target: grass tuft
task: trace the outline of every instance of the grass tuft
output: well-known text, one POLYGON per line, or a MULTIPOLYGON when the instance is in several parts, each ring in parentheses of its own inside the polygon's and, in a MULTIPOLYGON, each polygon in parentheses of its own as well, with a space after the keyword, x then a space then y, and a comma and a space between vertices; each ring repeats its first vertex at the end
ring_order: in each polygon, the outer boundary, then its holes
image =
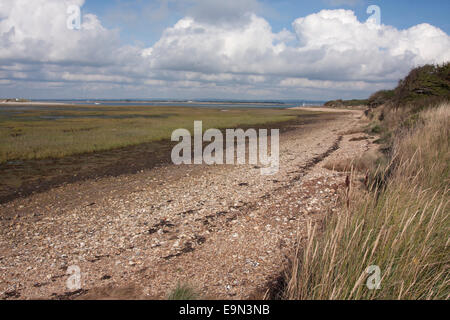
POLYGON ((193 288, 186 284, 180 285, 182 284, 178 284, 176 288, 171 291, 168 296, 168 300, 199 300, 200 296, 198 292, 193 288))

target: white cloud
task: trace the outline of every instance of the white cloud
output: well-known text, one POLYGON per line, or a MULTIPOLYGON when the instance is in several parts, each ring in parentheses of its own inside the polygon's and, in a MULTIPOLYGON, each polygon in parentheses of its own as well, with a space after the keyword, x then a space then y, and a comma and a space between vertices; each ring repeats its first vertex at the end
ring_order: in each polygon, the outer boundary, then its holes
POLYGON ((166 30, 162 37, 151 49, 149 57, 153 68, 169 70, 269 75, 327 80, 393 81, 399 78, 412 67, 425 63, 437 63, 450 60, 450 39, 443 31, 428 24, 422 24, 406 30, 398 30, 390 26, 376 25, 371 22, 360 23, 353 12, 348 10, 326 10, 295 20, 293 24, 294 34, 284 30, 281 34, 273 33, 268 22, 262 18, 252 15, 248 24, 228 27, 213 25, 196 21, 191 18, 182 19, 173 27, 166 30), (299 39, 296 46, 286 45, 286 39, 295 36, 299 39))
POLYGON ((255 73, 264 72, 263 67, 258 60, 265 59, 266 54, 272 56, 285 50, 286 45, 282 43, 275 44, 278 35, 272 33, 270 25, 264 19, 251 15, 249 23, 242 26, 220 26, 197 22, 191 18, 185 18, 181 20, 173 27, 166 30, 160 40, 153 46, 150 58, 153 68, 161 69, 212 72, 255 73))
POLYGON ((292 31, 286 30, 275 33, 267 20, 251 12, 258 11, 258 2, 251 0, 224 2, 219 11, 202 0, 196 0, 188 15, 164 31, 160 39, 150 48, 121 45, 118 32, 104 27, 97 16, 87 13, 83 15, 81 31, 66 29, 67 4, 83 4, 83 0, 70 1, 50 0, 2 0, 0 5, 0 84, 16 83, 18 89, 26 91, 31 85, 42 88, 51 83, 57 88, 66 87, 66 93, 77 89, 74 84, 90 83, 84 90, 99 94, 133 94, 137 96, 180 95, 198 96, 233 95, 244 97, 248 94, 267 95, 260 98, 281 97, 300 97, 307 95, 320 99, 335 95, 368 94, 372 91, 391 86, 414 66, 426 63, 438 63, 450 60, 450 38, 445 32, 428 24, 421 24, 405 30, 399 30, 393 27, 358 21, 352 10, 326 10, 296 19, 292 24, 292 31))

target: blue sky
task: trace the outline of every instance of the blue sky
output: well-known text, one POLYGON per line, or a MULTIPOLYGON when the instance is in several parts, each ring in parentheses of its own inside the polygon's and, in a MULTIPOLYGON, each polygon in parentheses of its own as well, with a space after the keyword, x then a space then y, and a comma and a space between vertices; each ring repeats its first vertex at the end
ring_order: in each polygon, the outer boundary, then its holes
POLYGON ((0 97, 71 99, 76 98, 113 98, 244 99, 288 99, 325 100, 340 98, 363 98, 378 90, 393 88, 412 68, 429 63, 441 63, 450 61, 450 26, 448 16, 450 12, 450 1, 411 1, 319 0, 315 1, 283 0, 278 1, 264 0, 112 0, 0 0, 0 97), (370 19, 366 9, 373 4, 380 8, 381 21, 370 19), (70 5, 77 5, 81 10, 79 29, 71 11, 70 5))

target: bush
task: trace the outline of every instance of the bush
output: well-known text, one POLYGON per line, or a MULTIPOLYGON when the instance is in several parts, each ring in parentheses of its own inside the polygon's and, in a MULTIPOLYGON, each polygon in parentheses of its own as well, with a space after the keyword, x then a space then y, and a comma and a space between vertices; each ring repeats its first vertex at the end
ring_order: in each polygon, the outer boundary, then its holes
POLYGON ((348 107, 367 106, 368 104, 368 100, 366 99, 360 99, 344 100, 338 99, 340 100, 335 100, 329 101, 324 104, 324 106, 328 107, 337 108, 348 107))
POLYGON ((368 100, 368 106, 372 108, 375 108, 381 105, 388 103, 394 96, 394 90, 381 90, 371 95, 368 100))
POLYGON ((427 65, 413 69, 405 79, 401 80, 395 90, 395 94, 393 98, 393 103, 397 106, 402 106, 413 103, 416 104, 429 105, 429 99, 436 99, 435 102, 441 99, 446 100, 450 99, 450 62, 442 65, 427 65))

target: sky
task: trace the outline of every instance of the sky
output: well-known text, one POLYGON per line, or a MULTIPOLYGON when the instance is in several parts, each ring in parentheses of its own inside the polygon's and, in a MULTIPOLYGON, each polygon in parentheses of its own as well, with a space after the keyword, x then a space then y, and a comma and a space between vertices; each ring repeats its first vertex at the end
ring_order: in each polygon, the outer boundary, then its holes
POLYGON ((449 20, 450 0, 398 0, 394 1, 334 0, 305 1, 301 0, 112 0, 0 0, 0 97, 42 99, 244 99, 302 99, 323 101, 333 99, 365 98, 377 90, 393 88, 412 68, 429 63, 441 63, 450 61, 450 25, 449 20))

